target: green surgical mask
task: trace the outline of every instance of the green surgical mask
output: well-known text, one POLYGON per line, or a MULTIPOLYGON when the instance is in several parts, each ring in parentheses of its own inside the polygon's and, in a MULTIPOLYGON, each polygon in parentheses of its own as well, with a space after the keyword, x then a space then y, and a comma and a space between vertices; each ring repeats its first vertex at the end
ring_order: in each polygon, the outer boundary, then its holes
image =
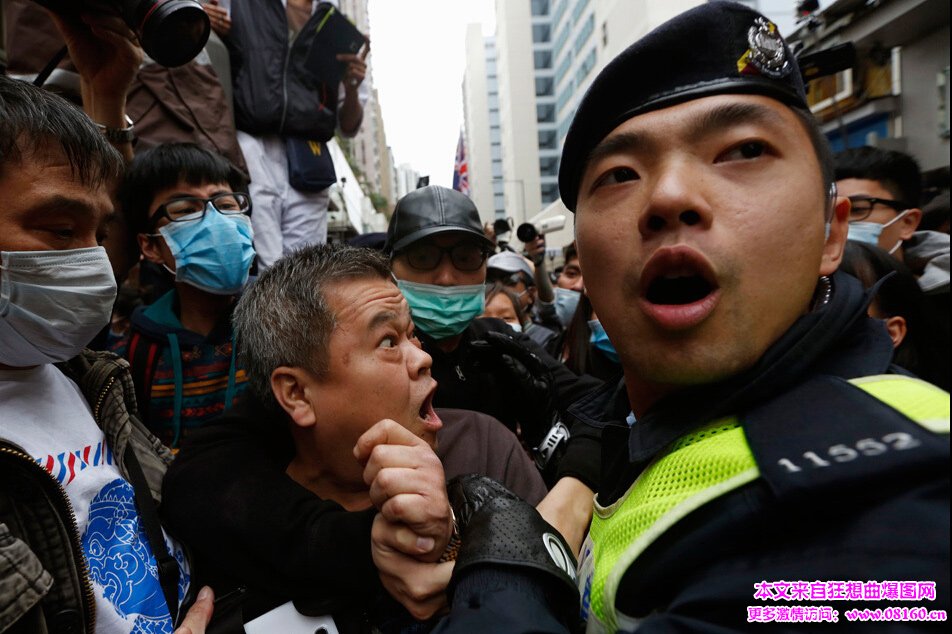
POLYGON ((445 339, 461 334, 475 318, 483 312, 485 287, 483 284, 458 286, 442 286, 416 283, 398 280, 398 286, 409 304, 413 321, 418 329, 437 340, 445 339))

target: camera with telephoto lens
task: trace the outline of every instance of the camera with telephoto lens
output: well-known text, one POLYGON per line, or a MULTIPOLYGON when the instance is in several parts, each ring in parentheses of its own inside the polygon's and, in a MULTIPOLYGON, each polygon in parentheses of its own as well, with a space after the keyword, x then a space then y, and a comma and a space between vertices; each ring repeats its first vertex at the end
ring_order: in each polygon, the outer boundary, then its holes
POLYGON ((137 36, 146 54, 156 62, 167 67, 181 66, 194 58, 206 44, 211 30, 209 18, 200 4, 193 0, 34 0, 39 4, 65 17, 77 17, 82 13, 102 13, 112 8, 120 15, 137 36))
POLYGON ((534 240, 539 236, 564 228, 566 219, 564 215, 557 215, 545 219, 540 222, 538 227, 528 222, 521 224, 516 231, 518 239, 522 242, 526 244, 534 240))

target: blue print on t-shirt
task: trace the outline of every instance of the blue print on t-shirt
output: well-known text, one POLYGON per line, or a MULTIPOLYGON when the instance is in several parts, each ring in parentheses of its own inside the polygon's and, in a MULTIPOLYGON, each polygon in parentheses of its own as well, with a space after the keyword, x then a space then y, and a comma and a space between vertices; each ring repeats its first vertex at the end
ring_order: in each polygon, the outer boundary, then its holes
MULTIPOLYGON (((82 542, 89 566, 91 579, 103 588, 104 594, 123 618, 135 619, 133 632, 152 633, 172 633, 172 623, 158 577, 157 566, 134 502, 134 491, 128 483, 121 479, 116 479, 103 487, 90 504, 88 524, 82 542)), ((185 580, 180 578, 180 594, 185 580)))

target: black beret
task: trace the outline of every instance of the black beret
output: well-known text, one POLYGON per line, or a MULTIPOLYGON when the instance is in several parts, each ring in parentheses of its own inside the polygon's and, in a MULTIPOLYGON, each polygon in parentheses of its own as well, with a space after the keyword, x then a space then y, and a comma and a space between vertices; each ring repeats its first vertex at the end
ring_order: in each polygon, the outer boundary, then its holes
POLYGON ((634 116, 710 95, 723 94, 753 94, 769 96, 796 107, 807 109, 803 82, 796 60, 774 24, 747 6, 731 2, 708 2, 681 14, 663 24, 623 51, 598 74, 581 101, 564 143, 559 174, 560 195, 567 208, 575 212, 580 181, 590 153, 613 129, 634 116))

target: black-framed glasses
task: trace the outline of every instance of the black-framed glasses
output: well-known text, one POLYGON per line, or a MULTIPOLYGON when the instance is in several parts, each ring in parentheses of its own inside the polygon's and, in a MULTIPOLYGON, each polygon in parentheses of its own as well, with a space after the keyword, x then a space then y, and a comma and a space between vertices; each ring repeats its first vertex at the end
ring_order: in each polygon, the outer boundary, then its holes
POLYGON ((166 217, 172 222, 185 222, 203 219, 208 203, 211 203, 212 207, 224 215, 249 215, 251 211, 251 199, 247 193, 239 192, 231 192, 218 194, 209 198, 187 197, 173 199, 159 206, 151 218, 153 228, 161 218, 166 217))
POLYGON ((870 216, 876 205, 884 205, 898 212, 902 212, 910 207, 901 201, 864 196, 853 196, 849 197, 851 203, 850 221, 862 221, 870 216))
POLYGON ((471 242, 461 242, 448 247, 442 247, 431 244, 415 244, 400 252, 400 255, 404 255, 412 268, 423 271, 430 271, 437 268, 445 255, 449 255, 454 268, 464 272, 472 272, 478 270, 487 260, 489 253, 485 248, 478 244, 471 242))

